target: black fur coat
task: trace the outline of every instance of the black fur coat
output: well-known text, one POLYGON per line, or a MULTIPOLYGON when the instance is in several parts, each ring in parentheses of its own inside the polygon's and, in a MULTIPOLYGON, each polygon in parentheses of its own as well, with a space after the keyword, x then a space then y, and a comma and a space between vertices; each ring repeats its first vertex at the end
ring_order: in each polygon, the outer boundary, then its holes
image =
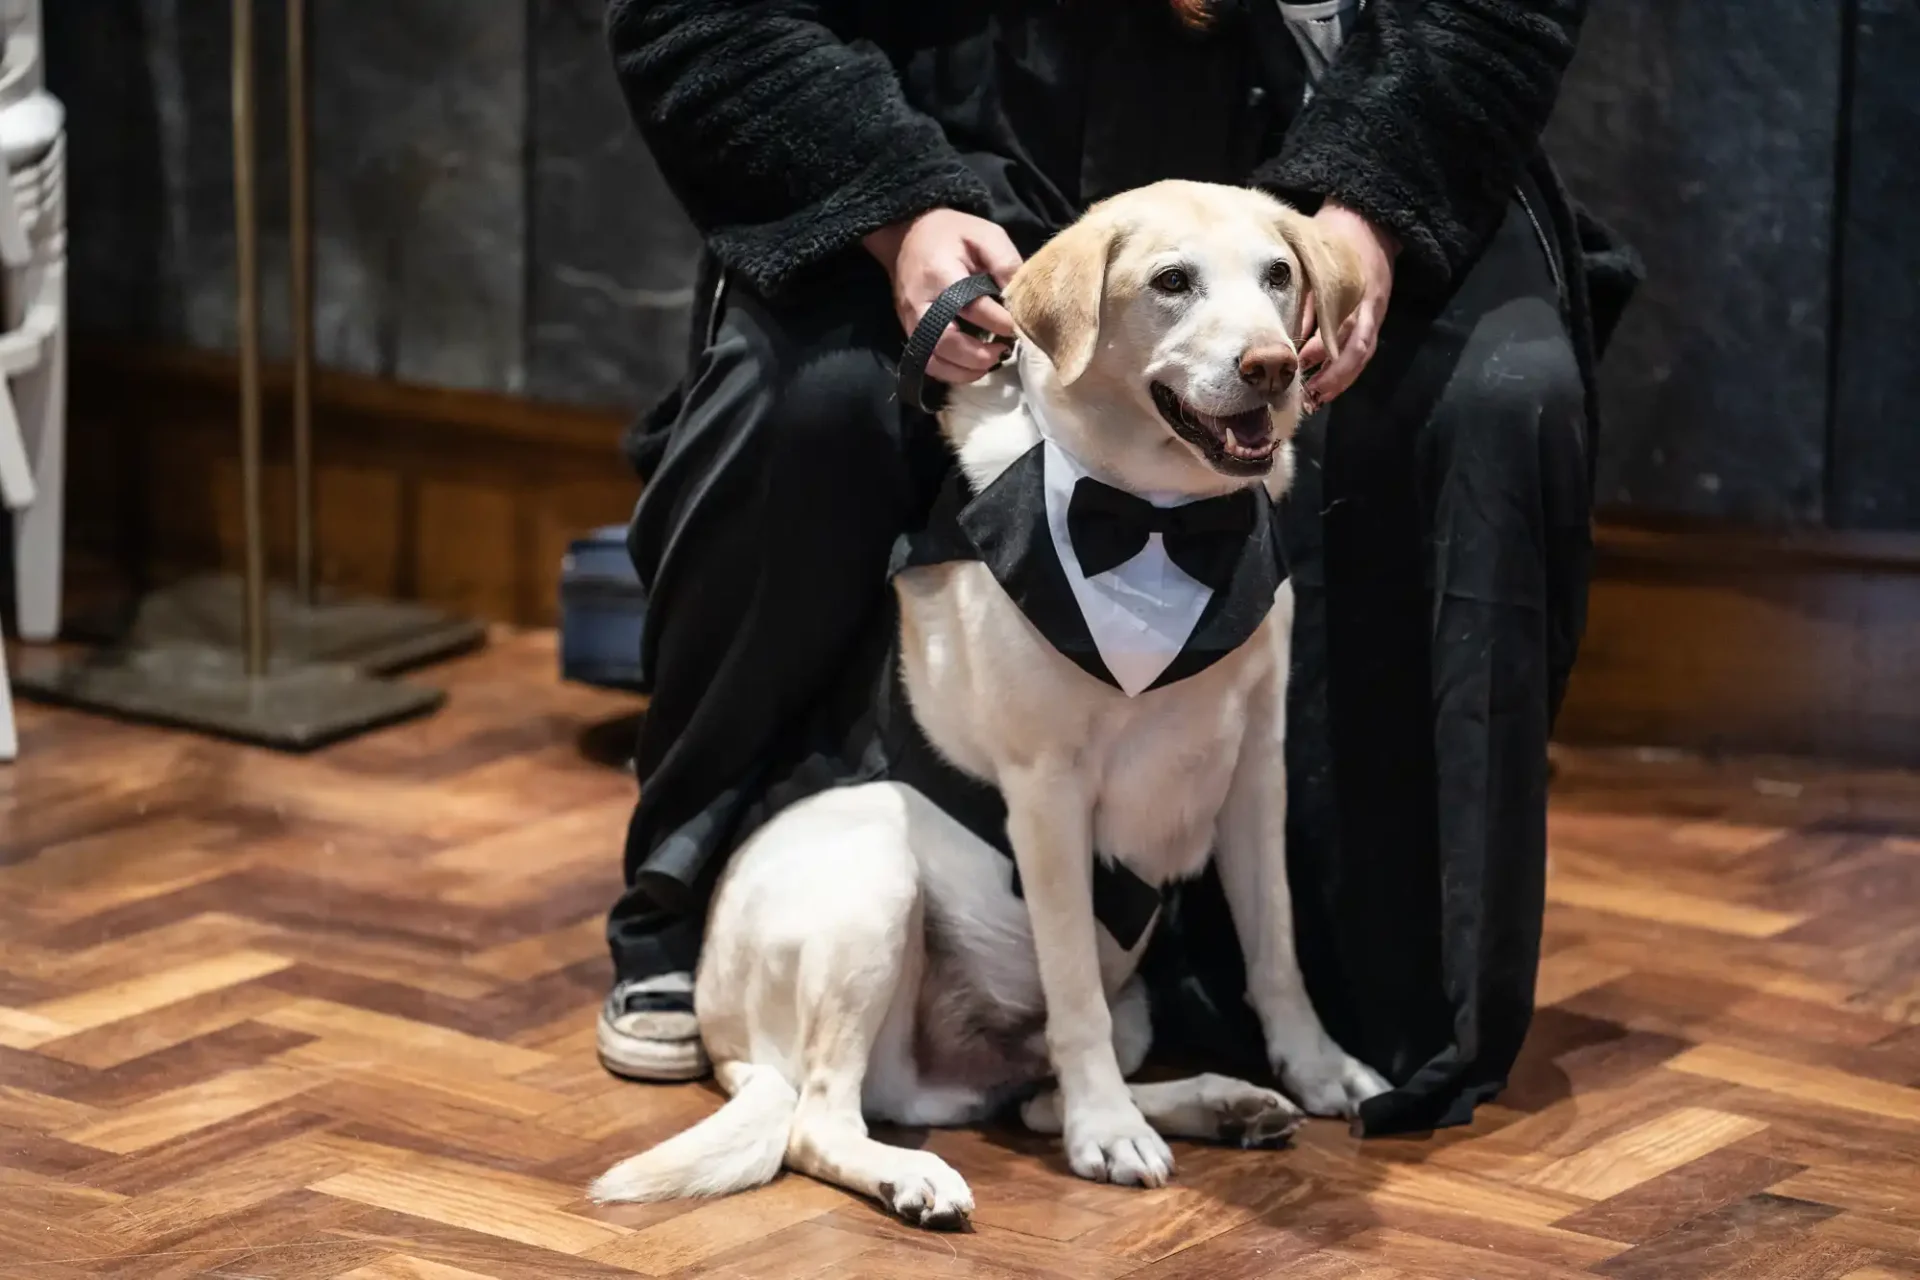
POLYGON ((726 268, 771 294, 881 225, 941 204, 987 216, 1011 211, 1026 233, 1055 231, 1095 198, 1156 177, 1187 176, 1259 185, 1307 205, 1334 196, 1395 232, 1422 284, 1444 283, 1477 249, 1499 218, 1549 116, 1586 7, 1585 0, 1373 0, 1312 101, 1301 109, 1298 58, 1286 43, 1270 0, 1221 3, 1206 31, 1182 28, 1164 0, 616 0, 609 8, 609 35, 628 103, 664 175, 726 268))
POLYGON ((1587 0, 1371 0, 1330 71, 1303 106, 1304 68, 1271 0, 1218 0, 1204 31, 1182 26, 1165 0, 609 0, 608 34, 623 92, 654 158, 723 269, 768 297, 805 285, 810 275, 881 226, 940 205, 993 218, 1027 254, 1097 199, 1160 178, 1183 177, 1264 187, 1307 209, 1335 197, 1392 231, 1403 244, 1395 293, 1441 295, 1496 229, 1524 170, 1549 197, 1546 215, 1568 270, 1568 321, 1587 376, 1591 441, 1599 422, 1592 367, 1640 271, 1634 257, 1568 199, 1537 145, 1573 51, 1587 0))

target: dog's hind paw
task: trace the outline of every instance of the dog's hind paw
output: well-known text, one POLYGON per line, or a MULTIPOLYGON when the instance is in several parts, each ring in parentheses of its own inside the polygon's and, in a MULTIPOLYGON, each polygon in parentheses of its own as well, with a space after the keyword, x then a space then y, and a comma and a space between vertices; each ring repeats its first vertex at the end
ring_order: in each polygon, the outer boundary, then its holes
POLYGON ((1264 1148, 1284 1145, 1305 1120, 1305 1113, 1280 1093, 1237 1080, 1219 1078, 1210 1082, 1206 1102, 1214 1109, 1217 1141, 1246 1148, 1264 1148))
POLYGON ((878 1188, 880 1196, 897 1215, 908 1224, 934 1230, 960 1230, 968 1225, 974 1205, 970 1189, 962 1177, 941 1159, 927 1152, 902 1152, 915 1158, 912 1168, 904 1170, 898 1180, 881 1182, 878 1188))

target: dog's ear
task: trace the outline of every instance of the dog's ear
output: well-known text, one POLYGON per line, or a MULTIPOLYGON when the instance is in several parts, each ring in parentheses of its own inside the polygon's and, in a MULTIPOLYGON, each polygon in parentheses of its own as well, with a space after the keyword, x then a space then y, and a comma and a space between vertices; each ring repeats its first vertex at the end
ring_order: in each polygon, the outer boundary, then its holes
POLYGON ((1006 295, 1007 307, 1021 335, 1047 355, 1063 385, 1075 382, 1086 370, 1097 344, 1108 268, 1119 231, 1110 219, 1096 215, 1084 218, 1059 233, 1027 261, 1009 284, 1006 295))
MULTIPOLYGON (((1347 244, 1327 238, 1312 219, 1289 207, 1279 210, 1279 232, 1300 262, 1303 278, 1302 303, 1309 292, 1314 298, 1316 321, 1329 361, 1337 357, 1340 328, 1358 305, 1363 286, 1359 264, 1347 244)), ((1297 336, 1302 343, 1307 335, 1297 336)))

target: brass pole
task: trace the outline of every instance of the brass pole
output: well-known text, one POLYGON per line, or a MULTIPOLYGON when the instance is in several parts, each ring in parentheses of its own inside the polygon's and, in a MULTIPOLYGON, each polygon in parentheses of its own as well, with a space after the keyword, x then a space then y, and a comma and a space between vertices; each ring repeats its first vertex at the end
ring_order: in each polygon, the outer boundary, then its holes
POLYGON ((312 605, 317 594, 312 426, 313 333, 311 207, 310 187, 307 28, 307 0, 286 0, 290 200, 290 292, 293 375, 292 436, 295 518, 296 589, 301 602, 312 605))
POLYGON ((261 390, 257 224, 255 201, 255 101, 253 68, 252 0, 232 0, 232 94, 237 292, 237 326, 241 372, 240 425, 245 572, 243 614, 246 674, 254 678, 267 673, 266 575, 261 483, 261 390))

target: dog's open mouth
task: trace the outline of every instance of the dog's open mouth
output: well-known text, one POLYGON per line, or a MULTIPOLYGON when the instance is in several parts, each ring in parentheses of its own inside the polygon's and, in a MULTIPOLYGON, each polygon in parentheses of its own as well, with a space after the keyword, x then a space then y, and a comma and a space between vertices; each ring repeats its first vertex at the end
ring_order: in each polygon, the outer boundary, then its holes
POLYGON ((1152 398, 1163 418, 1175 433, 1199 449, 1210 464, 1224 473, 1238 475, 1260 475, 1269 470, 1280 441, 1273 426, 1270 410, 1264 405, 1227 416, 1204 413, 1180 398, 1171 388, 1155 381, 1150 387, 1152 398))

